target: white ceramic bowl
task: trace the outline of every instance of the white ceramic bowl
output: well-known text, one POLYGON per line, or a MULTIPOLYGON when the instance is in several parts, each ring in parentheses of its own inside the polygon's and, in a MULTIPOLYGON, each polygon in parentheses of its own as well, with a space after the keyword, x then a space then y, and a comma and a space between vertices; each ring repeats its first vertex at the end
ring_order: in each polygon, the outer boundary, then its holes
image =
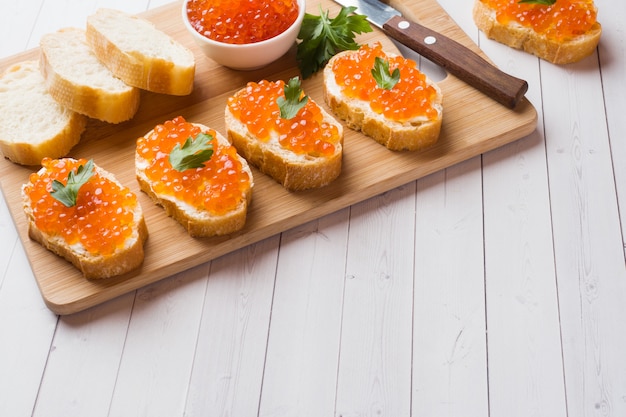
POLYGON ((247 44, 232 44, 215 41, 204 36, 199 33, 193 28, 189 22, 187 12, 187 0, 183 1, 182 16, 185 26, 201 49, 209 58, 222 65, 233 69, 242 70, 251 70, 263 67, 273 62, 284 55, 295 43, 302 23, 305 12, 305 0, 297 0, 299 8, 299 13, 294 23, 286 30, 280 34, 272 38, 259 42, 247 44))

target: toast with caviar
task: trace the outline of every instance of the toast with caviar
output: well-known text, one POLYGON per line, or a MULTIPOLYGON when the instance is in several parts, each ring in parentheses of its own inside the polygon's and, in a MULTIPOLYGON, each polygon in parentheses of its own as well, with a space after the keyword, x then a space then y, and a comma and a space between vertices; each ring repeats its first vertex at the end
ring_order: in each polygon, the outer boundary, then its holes
POLYGON ((136 177, 142 190, 151 197, 155 203, 163 207, 166 213, 177 221, 194 237, 207 237, 230 234, 240 230, 245 226, 248 207, 251 202, 253 183, 253 175, 245 159, 240 156, 224 136, 212 129, 201 124, 188 122, 180 116, 157 126, 137 140, 135 159, 136 177))
POLYGON ((0 77, 0 150, 4 157, 15 163, 25 165, 39 165, 44 157, 58 158, 64 156, 79 142, 88 120, 85 116, 75 112, 58 103, 46 90, 45 82, 38 65, 37 61, 25 61, 10 66, 0 77))
POLYGON ((41 169, 31 175, 28 182, 22 186, 23 209, 27 218, 29 236, 47 249, 71 262, 88 279, 102 279, 120 275, 138 268, 144 260, 144 244, 148 237, 148 233, 141 206, 136 197, 129 189, 118 182, 113 175, 90 161, 68 158, 56 159, 44 158, 41 169))
POLYGON ((510 47, 522 50, 550 62, 557 64, 566 64, 576 62, 592 54, 599 42, 602 31, 601 25, 597 20, 597 9, 592 0, 557 0, 551 5, 538 2, 513 2, 505 0, 475 0, 473 11, 473 18, 478 28, 485 33, 487 37, 510 47), (518 16, 525 16, 521 20, 518 16))
POLYGON ((443 95, 439 87, 424 74, 420 72, 414 62, 397 55, 384 52, 380 43, 372 45, 363 44, 359 49, 340 52, 331 58, 323 71, 324 98, 333 113, 345 122, 351 128, 360 131, 391 150, 421 150, 429 147, 436 143, 439 137, 443 114, 443 95))
POLYGON ((291 191, 303 190, 322 187, 333 181, 341 173, 343 145, 343 127, 333 117, 310 98, 305 95, 298 78, 293 78, 287 83, 281 80, 275 81, 262 80, 258 83, 252 82, 229 98, 225 111, 225 121, 228 137, 239 152, 253 165, 291 191))
POLYGON ((131 119, 137 111, 140 101, 140 90, 127 84, 113 75, 109 69, 100 62, 86 42, 85 31, 77 28, 66 28, 53 33, 45 34, 40 41, 40 68, 45 79, 48 92, 62 105, 74 111, 96 119, 111 123, 118 123, 131 119))
POLYGON ((118 77, 129 85, 157 93, 176 95, 186 95, 192 92, 195 73, 195 59, 193 53, 168 35, 158 29, 149 21, 114 9, 101 8, 87 18, 86 39, 97 57, 118 77))

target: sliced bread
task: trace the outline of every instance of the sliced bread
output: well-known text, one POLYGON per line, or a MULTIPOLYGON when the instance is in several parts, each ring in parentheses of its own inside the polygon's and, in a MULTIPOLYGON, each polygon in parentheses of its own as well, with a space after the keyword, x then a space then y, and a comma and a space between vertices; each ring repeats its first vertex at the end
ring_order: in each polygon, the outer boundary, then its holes
MULTIPOLYGON (((583 33, 557 36, 550 35, 547 31, 537 32, 531 25, 523 24, 516 19, 511 17, 499 18, 499 10, 489 5, 484 0, 475 0, 473 11, 473 19, 478 28, 485 33, 487 37, 510 47, 522 50, 550 62, 557 64, 566 64, 579 61, 593 53, 601 38, 602 27, 595 19, 597 11, 591 0, 579 3, 584 5, 585 9, 581 11, 585 20, 590 19, 590 27, 583 33)), ((526 15, 530 12, 536 11, 545 16, 556 15, 554 22, 546 21, 542 25, 549 26, 553 25, 566 26, 568 23, 557 23, 567 11, 559 11, 555 8, 561 7, 558 2, 554 5, 550 6, 538 4, 516 4, 512 6, 519 9, 519 13, 526 15)), ((530 22, 529 18, 525 21, 530 22)))
POLYGON ((87 18, 86 38, 97 57, 118 77, 128 84, 152 92, 175 95, 186 95, 192 92, 195 72, 195 59, 193 53, 165 33, 159 30, 149 21, 117 10, 102 8, 87 18))
POLYGON ((148 237, 148 231, 144 219, 142 209, 135 195, 126 187, 119 183, 111 173, 93 164, 93 175, 78 189, 75 205, 68 207, 53 197, 51 191, 54 179, 66 186, 71 172, 77 176, 80 166, 87 167, 88 161, 69 158, 55 159, 46 158, 42 162, 42 168, 30 176, 29 182, 22 186, 23 208, 28 221, 28 231, 30 238, 38 242, 47 249, 69 261, 89 279, 102 279, 124 274, 140 266, 144 258, 144 243, 148 237))
POLYGON ((345 122, 351 128, 360 131, 391 150, 421 150, 429 147, 436 143, 439 137, 443 115, 443 95, 439 86, 418 70, 415 63, 398 55, 384 52, 380 44, 374 46, 364 45, 358 50, 344 51, 332 57, 323 71, 324 98, 333 113, 345 122), (376 56, 386 61, 394 61, 390 66, 391 70, 399 69, 400 81, 392 88, 385 91, 377 85, 372 73, 376 56), (348 95, 344 90, 344 85, 340 83, 342 67, 352 67, 346 72, 348 81, 353 84, 357 95, 348 95), (388 102, 380 110, 375 111, 372 106, 374 99, 383 104, 383 99, 388 102), (406 115, 395 117, 395 113, 402 113, 406 111, 412 111, 406 115), (373 94, 381 91, 379 97, 373 94), (408 79, 414 80, 409 83, 408 79))
POLYGON ((76 28, 67 28, 59 31, 42 36, 40 43, 40 67, 46 83, 47 90, 59 103, 72 110, 90 117, 111 123, 118 123, 131 119, 137 111, 140 101, 140 90, 127 84, 120 79, 114 76, 110 70, 100 62, 86 42, 84 30, 76 28))
POLYGON ((71 110, 58 103, 47 91, 44 80, 39 68, 37 61, 24 61, 8 68, 0 77, 0 150, 5 157, 16 163, 24 165, 39 165, 44 157, 58 158, 64 156, 79 142, 87 121, 86 117, 71 110))
MULTIPOLYGON (((231 234, 243 228, 246 222, 248 208, 251 202, 253 184, 253 175, 245 159, 240 156, 224 136, 202 124, 187 122, 184 118, 179 116, 156 127, 137 140, 135 159, 136 177, 141 189, 157 204, 163 207, 166 213, 180 223, 192 237, 208 237, 231 234), (175 169, 169 159, 172 153, 185 148, 186 141, 202 140, 200 134, 205 134, 211 151, 210 158, 202 162, 200 166, 175 169)), ((191 148, 196 149, 188 154, 192 158, 204 149, 197 141, 191 148)))
POLYGON ((343 126, 313 100, 309 97, 305 106, 291 119, 282 118, 277 100, 284 97, 284 87, 285 83, 281 80, 274 82, 263 80, 258 83, 252 82, 231 97, 225 110, 225 123, 228 137, 239 152, 253 165, 291 191, 303 190, 322 187, 329 184, 340 175, 342 167, 343 145, 343 126))

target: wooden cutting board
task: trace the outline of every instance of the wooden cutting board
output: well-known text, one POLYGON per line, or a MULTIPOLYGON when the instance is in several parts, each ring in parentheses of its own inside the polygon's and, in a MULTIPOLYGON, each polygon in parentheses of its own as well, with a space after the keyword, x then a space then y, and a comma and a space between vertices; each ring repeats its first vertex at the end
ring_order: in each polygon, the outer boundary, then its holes
MULTIPOLYGON (((200 239, 189 237, 184 229, 140 191, 134 176, 134 140, 159 124, 180 114, 190 121, 204 123, 225 134, 223 116, 227 97, 250 81, 286 79, 299 74, 295 62, 295 49, 268 67, 250 72, 238 72, 221 67, 202 55, 183 26, 181 19, 181 2, 176 2, 141 14, 195 52, 197 68, 194 92, 187 97, 173 97, 143 92, 141 107, 133 120, 119 125, 90 121, 81 143, 72 150, 70 156, 91 158, 138 194, 145 213, 150 236, 145 247, 146 256, 142 268, 124 276, 98 281, 88 281, 70 264, 29 239, 20 198, 20 187, 36 168, 18 166, 4 159, 0 160, 0 180, 3 192, 46 305, 57 314, 68 314, 80 311, 253 243, 361 201, 521 138, 535 131, 537 112, 525 98, 515 111, 507 109, 450 75, 439 83, 444 94, 444 120, 438 145, 424 152, 392 152, 357 132, 346 129, 344 143, 344 161, 341 176, 326 188, 302 192, 288 192, 270 178, 254 170, 253 201, 245 228, 232 236, 200 239)), ((406 15, 480 52, 477 47, 434 0, 407 0, 396 5, 406 15)), ((323 106, 321 73, 303 82, 304 91, 323 106)), ((340 8, 330 0, 308 1, 308 13, 319 14, 319 4, 334 17, 340 8)), ((360 43, 380 41, 388 51, 397 51, 396 47, 378 30, 357 39, 360 43)), ((0 71, 16 61, 38 58, 38 49, 0 60, 0 71)))

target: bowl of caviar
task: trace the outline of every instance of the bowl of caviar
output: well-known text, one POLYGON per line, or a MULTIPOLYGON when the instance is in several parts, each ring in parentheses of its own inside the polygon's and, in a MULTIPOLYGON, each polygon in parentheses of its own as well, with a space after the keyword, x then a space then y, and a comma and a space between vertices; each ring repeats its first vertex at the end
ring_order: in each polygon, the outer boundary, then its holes
POLYGON ((279 59, 295 44, 305 12, 305 0, 184 0, 182 12, 184 24, 202 51, 211 59, 221 65, 238 70, 251 70, 263 67, 279 59))

